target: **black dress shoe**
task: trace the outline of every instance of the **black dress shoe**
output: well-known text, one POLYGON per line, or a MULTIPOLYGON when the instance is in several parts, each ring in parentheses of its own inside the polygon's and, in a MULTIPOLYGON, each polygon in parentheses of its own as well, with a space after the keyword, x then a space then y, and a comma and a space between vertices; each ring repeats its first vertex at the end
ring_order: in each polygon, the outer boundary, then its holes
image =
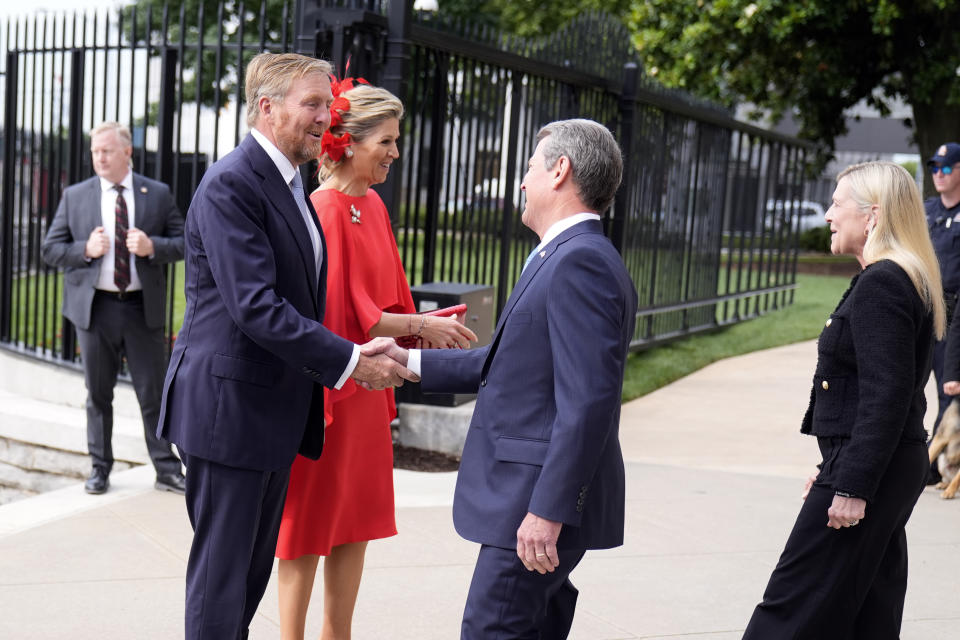
POLYGON ((109 473, 100 467, 94 467, 91 472, 85 483, 84 490, 89 494, 104 494, 109 488, 109 473))
POLYGON ((161 474, 157 476, 155 484, 155 489, 162 491, 169 491, 181 495, 185 495, 185 479, 183 475, 179 473, 170 473, 166 474, 161 474))

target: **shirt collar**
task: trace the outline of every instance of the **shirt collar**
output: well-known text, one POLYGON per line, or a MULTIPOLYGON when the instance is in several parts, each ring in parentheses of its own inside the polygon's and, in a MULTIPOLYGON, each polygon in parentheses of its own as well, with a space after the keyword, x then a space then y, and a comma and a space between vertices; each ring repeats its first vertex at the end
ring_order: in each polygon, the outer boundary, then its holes
POLYGON ((124 193, 132 193, 133 191, 132 171, 128 170, 124 178, 118 183, 114 183, 100 176, 100 182, 102 191, 105 192, 113 190, 116 184, 121 184, 124 188, 124 193))
POLYGON ((547 230, 537 248, 538 250, 544 247, 564 231, 577 224, 590 220, 595 220, 599 221, 602 218, 597 213, 585 212, 572 215, 562 219, 552 224, 547 230))
POLYGON ((276 166, 280 173, 285 183, 289 185, 295 176, 297 170, 283 153, 258 130, 254 128, 250 132, 254 138, 261 146, 276 166))

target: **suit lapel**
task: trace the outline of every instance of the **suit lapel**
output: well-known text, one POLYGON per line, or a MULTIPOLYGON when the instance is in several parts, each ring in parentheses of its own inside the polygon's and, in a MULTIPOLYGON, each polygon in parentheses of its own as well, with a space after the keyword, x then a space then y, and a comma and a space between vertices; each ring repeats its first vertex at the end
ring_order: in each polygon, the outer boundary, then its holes
POLYGON ((527 267, 522 273, 506 303, 495 331, 495 336, 502 328, 506 319, 519 299, 535 277, 538 271, 563 243, 578 235, 586 233, 602 233, 602 224, 598 221, 589 220, 575 225, 566 230, 547 244, 531 261, 527 267))
POLYGON ((326 296, 325 291, 326 285, 327 263, 327 250, 324 233, 317 214, 311 200, 308 196, 306 202, 309 212, 319 234, 322 254, 323 258, 321 261, 319 278, 317 280, 317 310, 318 318, 322 321, 325 314, 325 306, 326 296))
POLYGON ((484 377, 489 368, 490 364, 497 350, 501 336, 508 318, 520 298, 534 280, 537 273, 563 243, 579 235, 587 233, 602 233, 602 225, 599 221, 589 220, 574 225, 549 242, 531 261, 522 273, 513 290, 506 304, 495 329, 491 341, 492 347, 489 352, 483 367, 484 377))
POLYGON ((300 253, 308 280, 315 311, 319 313, 318 296, 318 287, 313 286, 317 281, 315 254, 304 222, 292 192, 288 185, 284 183, 282 176, 274 163, 253 136, 249 134, 240 144, 251 161, 252 167, 262 179, 261 185, 267 200, 282 219, 286 222, 300 253))
POLYGON ((88 234, 96 227, 103 225, 102 202, 102 191, 99 177, 95 175, 88 182, 88 187, 84 196, 88 206, 83 208, 87 212, 88 220, 88 234))
POLYGON ((151 212, 149 211, 147 202, 148 196, 147 189, 142 179, 139 175, 134 173, 132 176, 133 194, 135 209, 135 214, 134 226, 142 230, 148 227, 146 223, 151 212))

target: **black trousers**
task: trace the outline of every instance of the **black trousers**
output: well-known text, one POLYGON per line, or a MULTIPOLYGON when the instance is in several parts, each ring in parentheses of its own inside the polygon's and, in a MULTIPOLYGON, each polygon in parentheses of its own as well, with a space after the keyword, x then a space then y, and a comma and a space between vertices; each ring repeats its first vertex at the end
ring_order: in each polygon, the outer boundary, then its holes
POLYGON ((924 486, 928 465, 927 450, 924 443, 902 443, 894 453, 874 500, 867 505, 865 518, 856 526, 837 530, 827 527, 827 511, 834 497, 834 463, 846 439, 821 439, 820 443, 824 458, 818 478, 802 507, 784 550, 768 584, 761 603, 757 606, 744 634, 744 640, 894 640, 899 638, 907 579, 907 542, 904 528, 924 486))
POLYGON ((163 330, 147 328, 141 298, 137 295, 122 301, 108 294, 99 293, 94 296, 89 330, 76 329, 83 362, 85 379, 88 395, 86 404, 88 449, 93 465, 102 468, 109 474, 114 461, 112 446, 114 390, 124 355, 127 360, 129 370, 140 407, 148 453, 158 474, 180 473, 181 465, 169 444, 156 436, 166 364, 163 330))
POLYGON ((289 477, 289 468, 273 472, 249 470, 227 466, 186 454, 186 504, 194 535, 188 560, 186 580, 185 640, 242 640, 248 637, 250 624, 266 589, 271 573, 289 477))
POLYGON ((461 630, 461 640, 564 640, 568 635, 573 619, 578 593, 568 577, 584 555, 584 550, 558 550, 560 564, 554 572, 543 574, 526 569, 513 549, 482 545, 478 557, 468 595, 461 630))

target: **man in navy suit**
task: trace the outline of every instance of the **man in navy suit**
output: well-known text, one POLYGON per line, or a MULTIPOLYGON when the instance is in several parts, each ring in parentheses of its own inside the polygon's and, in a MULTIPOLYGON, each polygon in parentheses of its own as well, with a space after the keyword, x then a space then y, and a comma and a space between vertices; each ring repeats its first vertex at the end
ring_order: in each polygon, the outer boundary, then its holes
POLYGON ((463 538, 482 544, 465 608, 461 637, 466 640, 497 638, 565 639, 572 623, 577 594, 568 576, 587 550, 622 545, 624 520, 624 468, 618 437, 621 389, 626 358, 635 323, 637 295, 619 254, 603 234, 599 214, 609 208, 622 177, 621 152, 609 130, 589 120, 566 120, 542 127, 521 188, 527 195, 522 221, 542 239, 530 257, 500 317, 490 346, 475 350, 410 350, 409 355, 394 346, 391 353, 421 377, 424 392, 478 392, 475 410, 464 446, 453 505, 454 526, 463 538))
POLYGON ((84 487, 88 494, 106 493, 114 460, 112 448, 113 396, 122 361, 125 357, 141 409, 148 452, 156 471, 156 489, 183 494, 185 485, 180 462, 169 444, 155 435, 166 362, 164 331, 166 284, 163 265, 183 259, 183 219, 167 186, 131 171, 132 138, 128 128, 116 122, 103 122, 90 132, 92 161, 96 175, 64 190, 41 250, 46 263, 64 268, 63 315, 74 324, 81 353, 88 395, 86 404, 88 449, 93 467, 84 487))
POLYGON ((244 638, 269 580, 290 468, 296 453, 318 459, 323 445, 323 387, 338 388, 350 377, 375 389, 402 383, 402 376, 415 380, 411 373, 383 354, 375 354, 376 341, 363 349, 323 328, 326 270, 324 237, 313 208, 306 199, 297 166, 318 157, 332 99, 329 63, 300 55, 266 53, 251 59, 246 74, 247 121, 252 131, 237 148, 212 166, 197 189, 186 220, 186 304, 184 321, 167 370, 158 433, 176 444, 187 466, 186 501, 194 536, 187 567, 185 626, 187 639, 233 640, 244 638))

